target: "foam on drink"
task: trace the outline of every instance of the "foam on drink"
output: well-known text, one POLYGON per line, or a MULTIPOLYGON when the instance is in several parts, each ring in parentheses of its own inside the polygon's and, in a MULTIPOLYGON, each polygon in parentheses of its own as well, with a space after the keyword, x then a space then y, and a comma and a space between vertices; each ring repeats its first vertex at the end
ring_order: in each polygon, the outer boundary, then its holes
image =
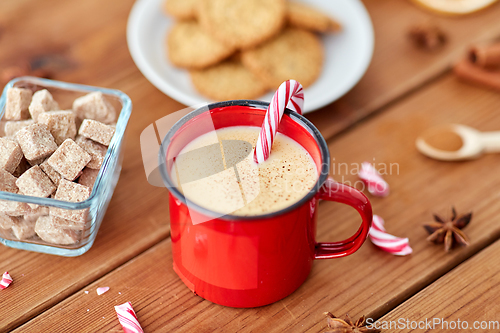
POLYGON ((172 179, 181 192, 191 201, 209 210, 224 214, 241 215, 260 215, 278 211, 294 204, 306 195, 314 186, 318 178, 318 171, 312 158, 302 146, 292 139, 278 132, 274 141, 270 158, 263 163, 257 164, 253 161, 253 151, 260 131, 260 127, 233 126, 207 133, 193 140, 180 152, 173 165, 171 172, 172 179))

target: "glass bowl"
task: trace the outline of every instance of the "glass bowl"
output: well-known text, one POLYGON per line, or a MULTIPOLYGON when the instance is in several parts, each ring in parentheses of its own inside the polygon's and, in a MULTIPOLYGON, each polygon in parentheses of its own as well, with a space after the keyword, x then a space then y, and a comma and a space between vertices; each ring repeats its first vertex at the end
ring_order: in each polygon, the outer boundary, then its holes
MULTIPOLYGON (((69 257, 81 255, 90 249, 94 241, 117 183, 121 171, 123 155, 123 145, 124 135, 132 108, 131 100, 127 95, 117 90, 88 86, 32 77, 20 77, 9 82, 6 86, 0 99, 0 119, 4 117, 7 89, 11 87, 28 88, 34 92, 41 89, 47 89, 59 104, 61 110, 71 109, 73 100, 77 98, 92 92, 101 92, 109 103, 113 105, 117 111, 120 110, 116 125, 116 131, 109 146, 101 167, 96 178, 89 198, 81 202, 70 202, 62 201, 51 198, 41 198, 0 191, 0 202, 10 204, 30 204, 31 208, 35 207, 40 214, 46 214, 52 207, 72 211, 79 210, 86 213, 86 217, 83 229, 73 230, 68 231, 76 241, 69 245, 54 244, 46 242, 36 235, 20 239, 16 235, 11 229, 0 229, 0 242, 5 245, 14 248, 69 257)), ((20 223, 28 221, 26 216, 15 217, 20 223)))

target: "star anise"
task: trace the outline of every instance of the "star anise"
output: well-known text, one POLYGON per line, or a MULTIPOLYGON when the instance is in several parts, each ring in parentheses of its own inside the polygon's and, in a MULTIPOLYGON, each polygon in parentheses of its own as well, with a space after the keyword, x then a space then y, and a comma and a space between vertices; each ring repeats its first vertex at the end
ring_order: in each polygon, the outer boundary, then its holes
POLYGON ((365 316, 360 317, 357 321, 353 322, 347 313, 343 319, 338 318, 329 312, 324 313, 327 317, 328 326, 331 330, 324 333, 378 333, 382 332, 378 329, 371 329, 367 327, 364 327, 365 323, 365 316))
POLYGON ((426 240, 436 243, 444 243, 445 247, 445 251, 449 251, 453 246, 456 243, 462 246, 468 246, 469 242, 467 237, 461 229, 468 225, 472 217, 472 212, 464 215, 458 216, 454 207, 452 207, 452 214, 451 219, 447 221, 441 217, 435 214, 433 215, 435 221, 424 224, 424 228, 428 231, 430 235, 426 240))
POLYGON ((435 25, 428 23, 412 26, 409 31, 408 35, 411 41, 419 48, 431 51, 436 50, 440 48, 446 43, 447 39, 446 34, 442 31, 435 25))

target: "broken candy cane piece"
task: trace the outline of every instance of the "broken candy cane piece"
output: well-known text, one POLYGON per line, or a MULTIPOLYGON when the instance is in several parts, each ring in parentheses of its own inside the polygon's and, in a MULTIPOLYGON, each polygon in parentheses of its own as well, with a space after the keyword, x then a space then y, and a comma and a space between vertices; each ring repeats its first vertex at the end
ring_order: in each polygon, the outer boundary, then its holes
POLYGON ((98 287, 96 291, 98 295, 101 295, 108 291, 109 291, 110 288, 108 287, 98 287))
POLYGON ((144 333, 139 323, 136 315, 134 311, 130 302, 127 302, 119 306, 115 306, 115 310, 117 314, 120 323, 125 333, 144 333))
POLYGON ((391 235, 387 233, 384 227, 384 220, 380 217, 374 214, 373 218, 373 222, 369 232, 369 237, 373 244, 385 251, 393 254, 402 256, 410 254, 413 252, 412 248, 410 247, 408 238, 401 238, 391 235))
POLYGON ((8 287, 13 281, 11 277, 8 272, 5 272, 2 277, 2 280, 0 282, 0 289, 2 289, 2 290, 8 287))
POLYGON ((382 178, 376 169, 368 162, 363 162, 360 170, 358 173, 359 178, 364 182, 367 186, 368 191, 373 195, 378 196, 387 196, 389 193, 389 185, 382 178))

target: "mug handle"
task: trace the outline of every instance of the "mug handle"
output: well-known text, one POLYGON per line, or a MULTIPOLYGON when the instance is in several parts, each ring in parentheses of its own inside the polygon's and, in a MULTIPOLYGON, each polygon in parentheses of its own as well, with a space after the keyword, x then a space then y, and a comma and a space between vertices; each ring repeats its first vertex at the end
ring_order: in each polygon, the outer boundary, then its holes
POLYGON ((325 200, 346 204, 356 209, 362 218, 362 224, 356 233, 348 239, 342 241, 329 243, 316 243, 315 252, 315 259, 329 259, 341 257, 349 255, 357 251, 367 238, 372 222, 372 208, 368 199, 363 193, 352 187, 336 182, 329 177, 319 191, 319 198, 325 200))

